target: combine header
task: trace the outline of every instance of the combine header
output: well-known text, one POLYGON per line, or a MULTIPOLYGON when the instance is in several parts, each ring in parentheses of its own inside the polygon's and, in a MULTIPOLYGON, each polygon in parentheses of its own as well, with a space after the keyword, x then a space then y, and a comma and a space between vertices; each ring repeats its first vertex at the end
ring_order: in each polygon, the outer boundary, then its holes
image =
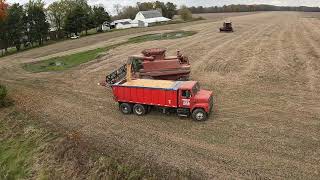
POLYGON ((127 64, 125 64, 115 71, 110 74, 106 76, 106 83, 110 85, 120 81, 126 77, 128 73, 134 78, 154 79, 169 80, 188 80, 190 75, 190 66, 188 58, 183 56, 178 50, 176 56, 166 57, 165 51, 167 50, 163 49, 153 48, 155 49, 147 49, 142 51, 142 55, 129 57, 127 64))

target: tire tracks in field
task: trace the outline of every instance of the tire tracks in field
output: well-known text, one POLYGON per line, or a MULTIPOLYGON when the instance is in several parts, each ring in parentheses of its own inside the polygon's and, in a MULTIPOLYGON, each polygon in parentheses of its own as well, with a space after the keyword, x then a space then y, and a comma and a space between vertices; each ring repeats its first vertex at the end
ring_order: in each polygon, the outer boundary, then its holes
MULTIPOLYGON (((313 83, 314 89, 312 89, 316 92, 320 92, 319 90, 320 72, 320 50, 319 46, 318 46, 320 42, 319 35, 320 35, 319 31, 315 31, 313 28, 306 28, 306 32, 305 30, 304 33, 305 41, 302 41, 308 43, 303 47, 305 47, 309 45, 308 51, 304 51, 311 57, 306 59, 310 60, 307 62, 308 68, 308 72, 312 72, 311 73, 309 76, 313 78, 313 83), (313 35, 316 34, 318 35, 313 35)), ((310 23, 310 20, 306 20, 308 21, 303 21, 303 27, 312 27, 314 23, 310 23)))
POLYGON ((279 19, 279 22, 275 21, 272 27, 272 30, 266 30, 267 34, 262 37, 258 38, 259 42, 248 49, 251 52, 256 52, 250 59, 244 67, 240 75, 250 76, 254 76, 251 78, 255 78, 262 77, 268 75, 272 76, 276 76, 280 73, 282 75, 281 68, 284 56, 281 51, 282 45, 282 38, 289 30, 287 28, 288 25, 285 23, 280 26, 277 24, 282 21, 286 21, 286 19, 279 19))
POLYGON ((229 58, 230 59, 236 55, 237 53, 237 49, 247 43, 248 43, 264 32, 264 30, 268 29, 272 27, 272 24, 267 26, 267 28, 264 24, 257 27, 257 26, 252 29, 241 34, 235 38, 231 39, 220 44, 216 47, 208 52, 206 56, 201 59, 203 59, 202 64, 195 64, 199 66, 194 69, 196 69, 201 72, 210 72, 215 71, 223 73, 229 73, 228 67, 228 63, 223 61, 229 58), (213 56, 217 57, 221 57, 221 61, 213 60, 211 57, 213 56), (236 46, 231 44, 235 42, 239 42, 236 46), (234 46, 234 52, 229 49, 231 47, 234 46), (227 53, 231 51, 232 52, 231 54, 227 53), (242 39, 246 39, 243 42, 242 39), (228 58, 224 58, 227 56, 228 58), (202 65, 205 64, 205 66, 202 65))
POLYGON ((261 33, 257 34, 251 38, 237 46, 236 51, 233 52, 231 57, 227 59, 227 64, 235 64, 235 66, 231 69, 233 69, 232 73, 237 73, 241 75, 245 75, 243 74, 249 75, 254 68, 257 60, 259 63, 261 54, 263 54, 270 45, 267 43, 271 41, 270 40, 266 38, 266 36, 271 37, 278 31, 277 27, 275 24, 271 24, 262 31, 265 33, 261 33))
MULTIPOLYGON (((314 46, 311 38, 309 37, 311 33, 306 27, 312 27, 312 25, 308 26, 305 26, 305 23, 304 26, 300 27, 297 29, 295 29, 295 37, 294 43, 297 57, 298 57, 301 62, 301 64, 304 64, 306 68, 304 72, 309 81, 308 85, 311 92, 313 92, 317 91, 317 85, 319 81, 319 76, 318 78, 319 73, 317 67, 320 66, 316 63, 319 63, 319 49, 318 52, 315 46, 314 46)), ((296 66, 297 69, 301 68, 301 67, 300 63, 298 66, 296 66)))
MULTIPOLYGON (((277 21, 265 27, 267 28, 261 31, 265 33, 259 33, 241 44, 233 55, 226 59, 226 64, 233 64, 235 70, 231 74, 233 79, 237 79, 237 82, 227 82, 228 84, 233 83, 229 86, 235 86, 240 82, 244 83, 251 82, 255 80, 259 80, 262 75, 266 75, 270 74, 271 77, 274 76, 275 69, 271 62, 276 54, 274 54, 277 44, 274 44, 274 39, 278 40, 277 39, 284 34, 284 27, 277 24, 277 21)), ((255 116, 261 112, 256 112, 255 106, 257 105, 256 102, 252 102, 245 104, 239 104, 235 99, 232 103, 224 102, 231 97, 229 93, 233 94, 236 92, 230 92, 226 91, 226 92, 220 94, 220 98, 218 98, 220 106, 219 110, 220 118, 224 118, 223 114, 227 115, 233 114, 243 118, 250 116, 255 116), (251 111, 245 111, 242 109, 251 109, 251 111), (226 100, 219 100, 224 99, 226 100)), ((238 96, 248 96, 245 92, 245 94, 240 93, 238 96)), ((248 90, 250 90, 250 86, 247 85, 248 90)), ((231 78, 227 79, 231 80, 231 78)))

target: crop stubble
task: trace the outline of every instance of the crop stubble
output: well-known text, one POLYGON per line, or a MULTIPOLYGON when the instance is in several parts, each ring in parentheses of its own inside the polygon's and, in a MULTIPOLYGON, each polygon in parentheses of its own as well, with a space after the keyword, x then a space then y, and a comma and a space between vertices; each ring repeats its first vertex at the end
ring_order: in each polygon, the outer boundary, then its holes
MULTIPOLYGON (((320 162, 320 121, 319 62, 320 52, 319 19, 308 17, 309 13, 279 12, 268 12, 241 16, 232 18, 235 33, 217 33, 221 22, 208 22, 183 26, 173 26, 177 29, 200 31, 196 35, 181 39, 149 42, 122 46, 112 50, 104 57, 64 72, 28 74, 17 66, 25 60, 17 58, 0 60, 2 74, 0 79, 14 89, 14 97, 19 106, 23 107, 47 121, 82 133, 84 137, 94 141, 101 146, 101 150, 124 159, 132 158, 149 164, 175 168, 200 174, 208 178, 217 177, 232 177, 303 178, 315 178, 319 176, 320 162), (173 115, 167 116, 155 112, 143 117, 122 115, 113 101, 111 90, 95 85, 104 79, 105 75, 126 62, 127 57, 150 47, 167 47, 169 55, 174 53, 177 48, 190 57, 192 68, 192 79, 199 81, 204 88, 213 90, 216 104, 215 113, 204 123, 193 122, 189 119, 180 119, 173 115)), ((32 53, 28 51, 28 57, 32 57, 32 53)), ((34 58, 39 57, 36 51, 34 58)))

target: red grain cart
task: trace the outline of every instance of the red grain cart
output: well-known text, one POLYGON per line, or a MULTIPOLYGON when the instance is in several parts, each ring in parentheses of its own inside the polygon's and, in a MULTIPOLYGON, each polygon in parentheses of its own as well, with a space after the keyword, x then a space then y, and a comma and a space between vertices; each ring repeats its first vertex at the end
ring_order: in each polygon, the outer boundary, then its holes
POLYGON ((150 111, 152 107, 156 107, 164 113, 169 113, 173 112, 180 116, 187 117, 192 114, 192 118, 197 121, 205 121, 213 108, 213 99, 212 92, 210 91, 200 89, 199 83, 195 81, 174 81, 162 80, 140 79, 135 79, 135 80, 119 82, 111 85, 113 92, 115 101, 119 102, 120 111, 124 114, 129 114, 133 113, 139 116, 144 115, 150 111))

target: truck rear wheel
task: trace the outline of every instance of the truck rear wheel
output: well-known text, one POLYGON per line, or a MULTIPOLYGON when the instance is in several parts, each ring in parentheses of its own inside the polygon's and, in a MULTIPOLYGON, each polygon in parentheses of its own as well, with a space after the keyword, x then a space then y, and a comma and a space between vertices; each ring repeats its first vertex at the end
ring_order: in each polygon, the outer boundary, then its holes
POLYGON ((146 114, 146 109, 144 105, 139 104, 136 104, 133 106, 133 110, 136 115, 141 116, 146 114))
POLYGON ((121 103, 119 107, 121 112, 124 114, 131 114, 132 112, 132 108, 130 104, 126 103, 121 103))
POLYGON ((207 120, 207 113, 202 109, 195 109, 192 114, 192 118, 196 121, 203 121, 207 120))

